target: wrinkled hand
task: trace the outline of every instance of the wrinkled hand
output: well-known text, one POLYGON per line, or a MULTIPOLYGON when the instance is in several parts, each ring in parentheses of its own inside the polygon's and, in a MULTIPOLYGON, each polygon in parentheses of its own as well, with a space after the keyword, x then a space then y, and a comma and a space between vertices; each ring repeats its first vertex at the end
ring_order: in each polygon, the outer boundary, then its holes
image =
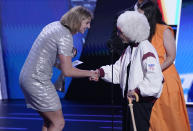
POLYGON ((129 90, 127 94, 128 101, 132 101, 135 100, 135 91, 133 90, 129 90))
POLYGON ((98 81, 100 76, 100 74, 98 70, 93 71, 92 69, 91 72, 92 74, 89 78, 89 80, 92 81, 98 81))

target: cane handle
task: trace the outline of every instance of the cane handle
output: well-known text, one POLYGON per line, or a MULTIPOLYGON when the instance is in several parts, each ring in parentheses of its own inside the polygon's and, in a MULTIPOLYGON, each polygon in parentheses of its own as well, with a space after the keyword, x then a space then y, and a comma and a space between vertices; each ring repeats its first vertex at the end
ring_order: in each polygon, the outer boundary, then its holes
POLYGON ((137 93, 134 93, 136 102, 139 102, 139 97, 137 93))
MULTIPOLYGON (((134 93, 136 103, 137 102, 139 102, 139 97, 137 93, 134 93)), ((133 99, 132 101, 132 99, 128 97, 129 104, 132 104, 133 99)))

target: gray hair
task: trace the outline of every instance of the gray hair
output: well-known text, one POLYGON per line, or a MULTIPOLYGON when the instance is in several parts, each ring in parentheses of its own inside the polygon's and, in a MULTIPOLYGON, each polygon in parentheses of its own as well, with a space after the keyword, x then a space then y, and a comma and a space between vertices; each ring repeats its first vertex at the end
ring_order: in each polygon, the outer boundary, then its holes
POLYGON ((118 18, 117 22, 117 26, 126 37, 131 41, 137 43, 148 39, 150 32, 150 27, 147 18, 142 14, 136 11, 125 11, 125 12, 121 14, 118 18))

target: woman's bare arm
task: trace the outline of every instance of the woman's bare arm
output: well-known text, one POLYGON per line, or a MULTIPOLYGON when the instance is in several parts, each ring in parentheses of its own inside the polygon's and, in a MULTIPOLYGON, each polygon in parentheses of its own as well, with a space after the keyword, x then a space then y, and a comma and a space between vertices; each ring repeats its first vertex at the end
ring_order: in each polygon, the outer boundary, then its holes
POLYGON ((59 55, 60 63, 60 67, 64 76, 71 77, 94 77, 96 74, 96 77, 98 77, 96 73, 94 71, 82 70, 75 68, 72 66, 72 60, 71 56, 69 56, 59 55))
POLYGON ((164 62, 161 66, 162 71, 163 71, 169 67, 171 65, 172 65, 175 59, 176 55, 176 45, 174 37, 172 33, 169 29, 166 29, 164 32, 163 37, 164 41, 164 45, 166 52, 166 57, 164 62))

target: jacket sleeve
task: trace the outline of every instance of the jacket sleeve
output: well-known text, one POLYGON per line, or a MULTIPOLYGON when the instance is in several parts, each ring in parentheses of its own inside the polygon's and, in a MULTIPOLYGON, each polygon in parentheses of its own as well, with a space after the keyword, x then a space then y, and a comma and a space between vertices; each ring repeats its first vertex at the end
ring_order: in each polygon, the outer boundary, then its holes
MULTIPOLYGON (((120 84, 120 74, 121 62, 121 58, 118 58, 120 59, 116 61, 114 65, 113 63, 113 83, 116 84, 120 84)), ((107 66, 102 66, 101 68, 104 72, 104 76, 100 78, 108 82, 112 82, 112 65, 105 65, 107 66)))
POLYGON ((143 81, 140 82, 137 86, 138 90, 139 89, 141 96, 145 97, 148 96, 153 96, 157 98, 159 98, 162 90, 163 75, 162 74, 161 68, 159 63, 158 58, 155 57, 154 53, 150 52, 144 54, 142 58, 142 66, 144 73, 144 77, 143 81))

